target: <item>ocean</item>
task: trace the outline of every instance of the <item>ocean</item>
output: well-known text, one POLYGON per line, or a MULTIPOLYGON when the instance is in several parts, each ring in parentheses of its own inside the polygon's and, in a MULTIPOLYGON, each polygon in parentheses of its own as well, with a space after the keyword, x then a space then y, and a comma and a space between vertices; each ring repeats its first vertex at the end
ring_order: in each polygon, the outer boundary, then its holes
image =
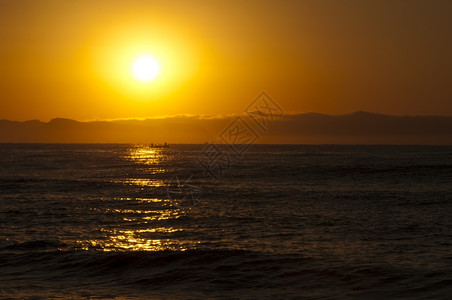
POLYGON ((452 146, 350 146, 328 145, 255 145, 239 153, 225 145, 173 145, 169 147, 144 145, 99 144, 0 144, 0 298, 11 299, 366 299, 451 299, 452 289, 452 146))

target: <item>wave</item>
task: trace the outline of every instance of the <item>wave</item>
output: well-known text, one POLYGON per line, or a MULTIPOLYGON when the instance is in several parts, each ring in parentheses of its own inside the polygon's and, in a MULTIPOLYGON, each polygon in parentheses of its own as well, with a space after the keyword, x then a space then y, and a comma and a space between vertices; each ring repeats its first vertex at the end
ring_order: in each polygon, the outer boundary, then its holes
POLYGON ((58 248, 65 247, 68 245, 58 240, 31 240, 33 241, 28 241, 20 243, 14 243, 10 245, 0 248, 0 250, 20 250, 27 251, 34 250, 53 249, 58 248))
MULTIPOLYGON (((417 272, 392 266, 358 263, 326 261, 297 254, 288 254, 284 255, 240 250, 203 250, 146 252, 113 252, 79 251, 75 250, 38 252, 12 255, 0 251, 0 271, 5 282, 19 282, 24 275, 28 278, 30 286, 45 284, 48 288, 57 290, 59 282, 54 279, 63 276, 67 285, 74 281, 79 286, 87 284, 92 288, 91 293, 110 291, 113 287, 123 291, 129 290, 149 292, 156 291, 165 291, 190 293, 197 291, 204 295, 228 295, 239 296, 242 292, 259 297, 289 295, 296 296, 301 292, 310 297, 345 297, 344 290, 348 290, 347 296, 395 296, 401 293, 400 286, 404 285, 405 295, 417 292, 420 298, 435 295, 438 299, 445 298, 451 291, 447 272, 417 272)), ((61 247, 61 243, 53 241, 34 241, 10 246, 6 248, 47 249, 61 247)), ((2 286, 0 282, 0 296, 2 286)))

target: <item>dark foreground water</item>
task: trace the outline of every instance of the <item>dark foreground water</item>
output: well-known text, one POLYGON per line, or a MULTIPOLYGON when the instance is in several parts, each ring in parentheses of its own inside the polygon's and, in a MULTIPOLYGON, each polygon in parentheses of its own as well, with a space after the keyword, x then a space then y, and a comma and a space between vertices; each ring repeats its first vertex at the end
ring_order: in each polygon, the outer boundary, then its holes
POLYGON ((408 146, 254 146, 241 157, 222 149, 230 156, 220 155, 202 145, 176 145, 166 149, 135 145, 0 145, 0 298, 34 299, 63 298, 183 298, 295 298, 299 299, 340 298, 448 299, 452 294, 452 147, 408 146))

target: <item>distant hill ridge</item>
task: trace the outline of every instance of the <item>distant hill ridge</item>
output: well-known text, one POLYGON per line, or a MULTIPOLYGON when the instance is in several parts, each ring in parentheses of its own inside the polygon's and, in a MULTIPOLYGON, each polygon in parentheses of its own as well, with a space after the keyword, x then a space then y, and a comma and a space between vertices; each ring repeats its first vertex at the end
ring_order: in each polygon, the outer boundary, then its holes
MULTIPOLYGON (((242 116, 258 138, 257 142, 266 143, 331 143, 346 144, 350 143, 427 144, 452 144, 452 116, 397 116, 358 111, 350 114, 330 115, 313 112, 287 115, 267 122, 268 132, 264 132, 247 116, 242 116)), ((21 122, 5 120, 0 120, 0 142, 5 143, 158 143, 166 142, 173 143, 201 143, 213 141, 225 142, 218 137, 231 123, 236 116, 219 116, 215 117, 195 116, 185 116, 171 116, 166 118, 141 120, 137 119, 108 121, 94 121, 84 122, 63 118, 56 118, 46 122, 35 120, 21 122)))

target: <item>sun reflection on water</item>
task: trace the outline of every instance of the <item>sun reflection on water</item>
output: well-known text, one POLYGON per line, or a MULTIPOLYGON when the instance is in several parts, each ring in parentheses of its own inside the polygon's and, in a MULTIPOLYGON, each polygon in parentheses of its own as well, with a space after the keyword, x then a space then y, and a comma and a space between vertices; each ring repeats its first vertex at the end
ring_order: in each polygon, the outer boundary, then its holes
POLYGON ((171 236, 170 235, 184 230, 182 228, 168 227, 153 227, 155 228, 131 229, 113 229, 101 228, 101 231, 105 233, 105 238, 101 239, 95 239, 84 241, 78 241, 81 250, 92 250, 109 252, 116 251, 162 251, 166 250, 179 251, 183 251, 196 248, 200 241, 180 240, 173 238, 160 238, 165 235, 171 236))
MULTIPOLYGON (((171 199, 159 198, 156 192, 156 198, 132 197, 103 198, 102 204, 98 207, 90 209, 101 219, 106 221, 97 228, 96 235, 89 239, 82 241, 78 241, 79 249, 99 251, 161 251, 165 250, 182 251, 196 248, 200 241, 181 239, 184 228, 175 226, 173 221, 187 214, 187 211, 172 208, 171 199)), ((124 185, 136 186, 150 194, 165 186, 165 182, 157 174, 168 172, 168 162, 172 159, 168 149, 145 146, 132 146, 122 158, 137 165, 135 179, 133 174, 129 174, 123 178, 112 179, 111 182, 124 185)))
POLYGON ((128 152, 125 157, 128 159, 140 164, 157 166, 167 162, 171 160, 171 156, 168 150, 164 148, 157 148, 149 146, 134 146, 128 150, 128 152))
POLYGON ((163 251, 167 250, 176 251, 184 251, 196 248, 196 245, 200 243, 199 241, 179 241, 172 239, 152 239, 139 237, 135 231, 128 230, 117 232, 117 235, 112 235, 107 242, 102 240, 78 241, 82 246, 79 250, 94 250, 106 252, 142 251, 163 251))
POLYGON ((164 180, 150 179, 130 178, 125 178, 127 179, 119 180, 113 180, 110 182, 116 183, 120 183, 128 185, 139 186, 157 187, 161 187, 165 185, 163 181, 164 180))
POLYGON ((105 240, 92 240, 85 244, 83 248, 85 250, 93 249, 103 251, 162 251, 167 250, 180 251, 184 251, 189 249, 195 247, 198 242, 194 241, 179 241, 175 239, 165 238, 148 238, 146 235, 158 233, 161 234, 171 234, 182 230, 181 228, 167 227, 158 227, 154 228, 133 230, 127 229, 102 229, 106 234, 108 238, 105 240))
MULTIPOLYGON (((109 216, 111 225, 103 226, 97 230, 102 234, 96 238, 78 242, 80 250, 89 250, 110 252, 113 251, 162 251, 166 250, 177 251, 184 251, 190 249, 195 249, 200 242, 191 240, 180 239, 174 235, 185 230, 184 228, 171 225, 165 221, 175 220, 187 214, 187 212, 170 208, 165 205, 155 209, 144 206, 146 203, 158 203, 163 204, 169 200, 149 199, 136 199, 135 204, 139 204, 140 208, 97 208, 92 210, 105 216, 109 216)), ((130 198, 117 198, 123 200, 132 201, 130 198)))

